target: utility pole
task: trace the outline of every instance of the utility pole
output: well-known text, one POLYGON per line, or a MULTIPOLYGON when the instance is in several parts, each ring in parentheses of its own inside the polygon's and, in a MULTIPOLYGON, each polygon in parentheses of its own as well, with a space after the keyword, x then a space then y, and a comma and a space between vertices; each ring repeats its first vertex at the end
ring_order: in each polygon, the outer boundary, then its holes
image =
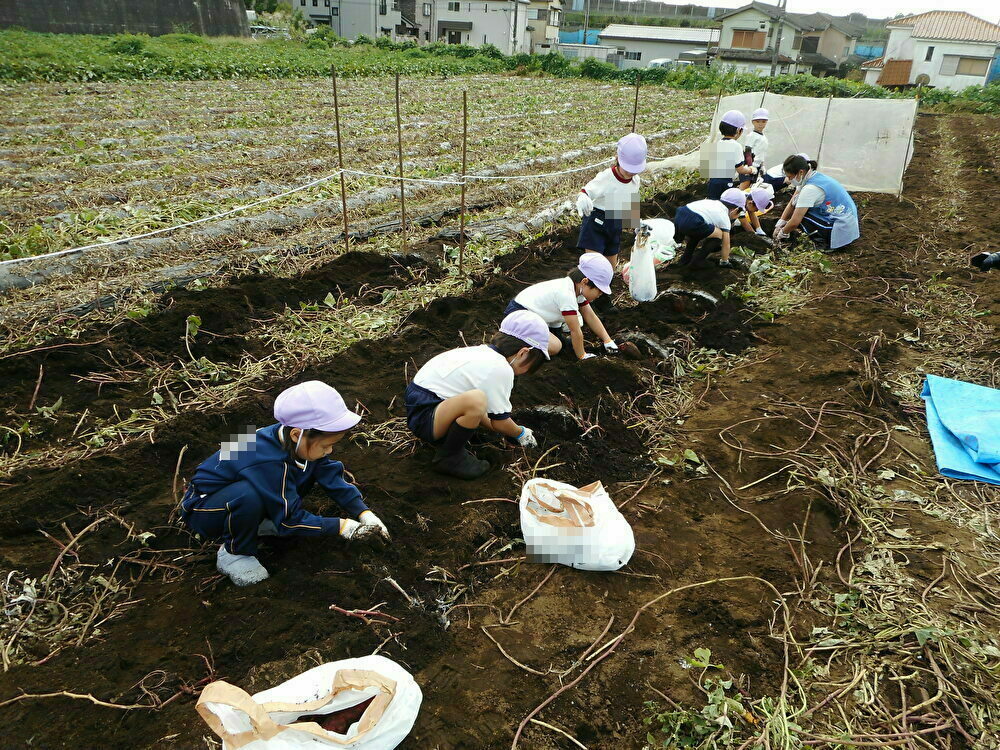
POLYGON ((786 10, 786 4, 787 0, 779 0, 779 17, 777 23, 777 29, 772 54, 770 76, 774 77, 776 73, 778 61, 778 57, 781 44, 783 28, 786 10))
POLYGON ((518 12, 519 0, 514 0, 514 6, 513 27, 512 36, 512 50, 511 54, 514 55, 518 54, 519 41, 518 36, 518 12))

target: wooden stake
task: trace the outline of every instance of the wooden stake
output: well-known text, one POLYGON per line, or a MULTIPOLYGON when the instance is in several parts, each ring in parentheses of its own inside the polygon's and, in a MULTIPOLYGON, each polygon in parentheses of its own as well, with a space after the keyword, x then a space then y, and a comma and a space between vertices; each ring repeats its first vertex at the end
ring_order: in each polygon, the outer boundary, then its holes
POLYGON ((460 223, 459 246, 459 269, 460 275, 464 275, 464 258, 466 242, 465 234, 466 192, 467 148, 467 92, 463 90, 463 128, 462 151, 462 173, 461 196, 460 223))
POLYGON ((631 132, 635 133, 636 132, 639 95, 639 90, 641 79, 641 70, 636 69, 636 81, 633 114, 631 132))
POLYGON ((345 252, 349 250, 349 241, 348 218, 346 198, 346 184, 345 180, 343 156, 342 141, 339 112, 339 104, 337 82, 337 78, 335 66, 331 66, 331 73, 334 97, 335 119, 335 124, 337 137, 338 157, 338 167, 340 171, 340 185, 342 208, 342 213, 344 229, 343 232, 345 252))
POLYGON ((399 173, 400 183, 401 225, 401 247, 404 254, 407 250, 407 235, 406 220, 405 197, 405 185, 403 167, 401 128, 400 85, 400 76, 396 72, 395 83, 396 119, 399 173))

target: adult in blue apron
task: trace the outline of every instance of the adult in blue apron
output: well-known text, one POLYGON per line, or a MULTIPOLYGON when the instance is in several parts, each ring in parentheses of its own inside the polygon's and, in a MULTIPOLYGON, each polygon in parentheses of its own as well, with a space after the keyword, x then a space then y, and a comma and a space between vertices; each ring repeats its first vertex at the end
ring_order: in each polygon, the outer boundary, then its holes
POLYGON ((775 228, 774 235, 776 240, 786 239, 795 231, 802 230, 819 245, 832 251, 844 248, 860 236, 857 209, 853 199, 838 181, 817 171, 816 162, 797 155, 787 157, 783 166, 784 172, 792 184, 798 188, 797 194, 789 203, 775 228))

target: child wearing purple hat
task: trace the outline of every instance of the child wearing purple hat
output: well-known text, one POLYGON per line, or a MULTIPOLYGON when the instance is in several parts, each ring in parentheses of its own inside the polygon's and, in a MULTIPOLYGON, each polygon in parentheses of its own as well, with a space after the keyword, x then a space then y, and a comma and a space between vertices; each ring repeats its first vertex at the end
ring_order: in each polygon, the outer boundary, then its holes
POLYGON ((617 145, 617 156, 612 166, 600 172, 582 188, 577 199, 577 209, 582 221, 577 247, 583 251, 599 253, 607 257, 613 269, 616 264, 621 242, 622 228, 637 228, 639 218, 639 176, 646 168, 647 144, 642 135, 631 133, 621 138, 617 145))
POLYGON ((767 244, 771 244, 771 239, 763 229, 760 223, 759 215, 773 208, 774 190, 770 184, 760 183, 748 190, 743 189, 746 198, 745 211, 741 212, 739 220, 744 230, 755 234, 767 244))
POLYGON ((705 144, 701 151, 701 163, 702 175, 708 179, 707 197, 711 200, 718 200, 724 191, 742 182, 744 176, 753 175, 754 169, 747 161, 747 153, 738 140, 746 126, 746 117, 736 109, 724 113, 720 119, 719 130, 723 137, 720 141, 705 144))
POLYGON ((362 418, 348 409, 338 391, 321 381, 309 381, 284 390, 274 402, 275 424, 236 438, 206 459, 196 470, 181 502, 181 517, 192 532, 207 539, 222 539, 217 555, 217 569, 240 587, 264 581, 269 574, 256 558, 258 535, 299 536, 337 535, 354 542, 390 541, 387 527, 366 505, 358 488, 344 480, 344 464, 329 458, 333 448, 362 418), (305 511, 301 500, 316 483, 351 517, 321 517, 305 511))
POLYGON ((501 434, 510 441, 523 447, 536 447, 537 442, 530 428, 519 425, 511 418, 511 397, 515 376, 533 373, 548 359, 548 331, 543 320, 533 313, 521 310, 506 316, 491 344, 455 349, 438 354, 421 367, 405 390, 405 402, 408 428, 420 439, 436 448, 432 466, 441 473, 467 480, 479 478, 490 468, 489 462, 479 459, 465 448, 469 440, 479 427, 501 434))
POLYGON ((548 355, 555 356, 565 347, 564 331, 569 332, 572 351, 578 359, 585 360, 596 356, 586 352, 582 324, 586 323, 593 333, 598 336, 608 354, 617 354, 618 348, 590 304, 603 294, 611 294, 610 287, 614 272, 609 258, 599 254, 586 252, 580 256, 578 265, 564 277, 534 284, 521 291, 507 306, 504 311, 505 316, 518 310, 530 310, 542 318, 548 327, 548 355))

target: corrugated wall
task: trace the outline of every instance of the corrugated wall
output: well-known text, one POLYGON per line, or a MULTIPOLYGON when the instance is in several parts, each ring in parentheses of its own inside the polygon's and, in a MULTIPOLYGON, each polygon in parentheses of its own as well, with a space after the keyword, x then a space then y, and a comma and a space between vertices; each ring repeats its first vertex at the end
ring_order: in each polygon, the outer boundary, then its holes
POLYGON ((247 37, 249 30, 243 0, 0 0, 0 27, 18 26, 32 31, 83 34, 144 33, 151 35, 159 35, 183 31, 210 36, 226 35, 247 37))

